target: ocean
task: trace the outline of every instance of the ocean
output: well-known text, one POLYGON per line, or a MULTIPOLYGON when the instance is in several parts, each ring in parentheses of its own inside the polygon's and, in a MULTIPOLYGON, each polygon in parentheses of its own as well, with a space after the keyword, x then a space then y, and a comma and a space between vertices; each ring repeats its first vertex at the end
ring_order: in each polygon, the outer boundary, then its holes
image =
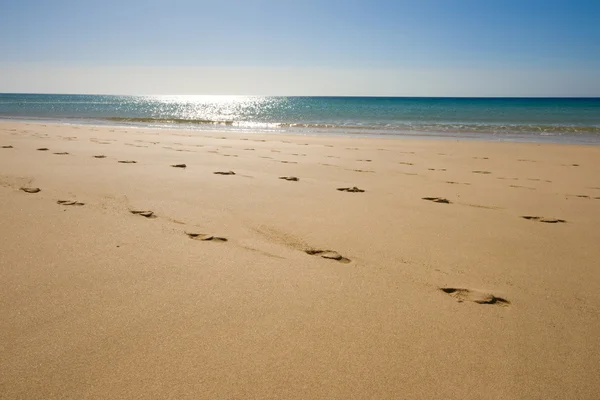
POLYGON ((509 141, 534 141, 600 144, 600 98, 419 98, 397 97, 280 97, 258 96, 139 96, 40 94, 0 94, 0 120, 27 120, 81 124, 150 127, 157 128, 305 134, 455 138, 509 141))

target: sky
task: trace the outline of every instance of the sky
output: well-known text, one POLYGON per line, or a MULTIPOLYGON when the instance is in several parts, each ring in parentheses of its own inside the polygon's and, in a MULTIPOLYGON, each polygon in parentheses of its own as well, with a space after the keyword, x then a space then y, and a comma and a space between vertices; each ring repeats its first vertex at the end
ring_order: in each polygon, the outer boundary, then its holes
POLYGON ((600 96, 600 0, 349 0, 345 1, 311 0, 213 0, 103 0, 3 0, 0 6, 0 92, 138 94, 348 95, 415 96, 600 96))

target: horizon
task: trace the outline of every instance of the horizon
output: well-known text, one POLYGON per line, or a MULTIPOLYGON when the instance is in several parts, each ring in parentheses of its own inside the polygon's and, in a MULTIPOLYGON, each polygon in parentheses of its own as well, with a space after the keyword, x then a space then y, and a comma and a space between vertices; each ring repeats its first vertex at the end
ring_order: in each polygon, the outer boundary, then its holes
POLYGON ((403 97, 555 97, 600 97, 600 29, 595 16, 600 14, 600 3, 591 0, 507 1, 492 4, 468 0, 449 2, 442 0, 402 1, 381 0, 373 1, 260 1, 241 2, 225 0, 217 4, 207 1, 176 0, 82 3, 60 0, 49 4, 42 0, 26 0, 6 6, 0 18, 0 34, 6 38, 0 50, 0 92, 27 93, 64 93, 132 95, 221 95, 403 97))
POLYGON ((309 95, 264 95, 214 94, 125 94, 103 93, 62 93, 40 92, 0 92, 0 95, 47 95, 51 96, 55 95, 60 96, 104 96, 145 97, 244 97, 277 97, 320 98, 375 98, 418 99, 550 99, 600 99, 600 96, 389 96, 367 95, 358 96, 352 95, 317 95, 313 96, 309 95))

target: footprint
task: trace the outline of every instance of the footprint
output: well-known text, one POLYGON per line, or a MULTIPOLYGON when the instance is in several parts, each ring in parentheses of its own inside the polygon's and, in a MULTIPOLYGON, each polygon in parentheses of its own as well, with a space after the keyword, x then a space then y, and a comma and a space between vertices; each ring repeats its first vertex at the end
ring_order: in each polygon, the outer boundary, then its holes
POLYGON ((470 185, 470 183, 464 183, 453 181, 445 181, 445 183, 452 184, 457 184, 470 185))
POLYGON ((366 162, 372 162, 372 160, 370 159, 359 159, 355 161, 366 162))
POLYGON ((523 162, 536 162, 535 160, 525 159, 519 159, 516 161, 523 162))
POLYGON ((537 216, 522 216, 522 218, 529 220, 531 220, 546 223, 566 223, 567 221, 562 219, 550 218, 541 217, 537 216))
POLYGON ((2 148, 5 149, 10 149, 14 147, 11 145, 3 145, 2 148))
POLYGON ((86 203, 79 202, 74 200, 59 200, 58 199, 57 204, 61 205, 74 206, 82 206, 86 203))
POLYGON ((510 302, 504 298, 498 297, 490 293, 482 292, 474 290, 458 288, 440 288, 440 290, 449 295, 455 298, 460 302, 467 301, 474 302, 478 304, 484 304, 493 305, 506 306, 510 305, 510 302))
POLYGON ((171 167, 180 168, 185 168, 187 167, 186 164, 174 164, 172 165, 171 166, 171 167))
POLYGON ((562 166, 567 166, 578 167, 581 165, 577 164, 562 164, 562 166))
POLYGON ((28 193, 37 193, 41 191, 41 189, 40 188, 26 187, 21 187, 20 190, 25 192, 28 193))
POLYGON ((473 173, 482 174, 491 174, 491 172, 487 171, 472 171, 473 173))
POLYGON ((217 171, 212 173, 215 173, 213 174, 224 175, 235 175, 235 172, 231 171, 217 171))
POLYGON ((290 181, 299 181, 299 179, 298 177, 290 176, 281 176, 283 177, 279 177, 279 179, 290 181))
POLYGON ((428 170, 433 171, 446 171, 446 169, 440 169, 432 168, 428 168, 428 170))
POLYGON ((297 162, 291 161, 282 160, 283 161, 279 161, 282 163, 291 164, 298 164, 297 162))
POLYGON ((38 151, 47 151, 50 149, 43 147, 41 148, 35 149, 38 151))
POLYGON ((67 155, 70 153, 66 152, 56 152, 52 154, 59 155, 67 155))
POLYGON ((203 241, 225 242, 229 241, 228 240, 227 238, 214 236, 215 235, 196 233, 191 233, 185 232, 191 239, 203 241))
POLYGON ((328 259, 334 260, 346 264, 351 262, 351 260, 347 258, 344 257, 335 251, 329 250, 308 249, 304 251, 310 255, 317 255, 323 258, 328 259))
POLYGON ((100 159, 105 158, 107 157, 104 155, 95 155, 92 157, 100 159))
POLYGON ((375 171, 370 170, 355 169, 352 171, 356 172, 367 173, 374 173, 375 171))
POLYGON ((130 210, 130 213, 137 215, 140 215, 147 218, 156 218, 153 211, 147 210, 130 210))
POLYGON ((421 199, 431 201, 437 203, 448 204, 452 203, 447 199, 439 197, 424 197, 421 199))
POLYGON ((525 186, 517 185, 509 185, 509 187, 518 188, 522 188, 532 190, 537 190, 534 188, 525 186))
POLYGON ((129 160, 121 160, 117 162, 122 163, 130 164, 137 163, 137 161, 129 160))
POLYGON ((487 160, 490 158, 486 157, 472 157, 475 159, 480 159, 487 160))
POLYGON ((354 193, 361 193, 366 191, 362 189, 357 188, 359 187, 353 186, 355 187, 341 188, 337 188, 338 191, 342 191, 354 193))
POLYGON ((414 165, 413 163, 407 162, 398 162, 398 164, 407 165, 414 165))

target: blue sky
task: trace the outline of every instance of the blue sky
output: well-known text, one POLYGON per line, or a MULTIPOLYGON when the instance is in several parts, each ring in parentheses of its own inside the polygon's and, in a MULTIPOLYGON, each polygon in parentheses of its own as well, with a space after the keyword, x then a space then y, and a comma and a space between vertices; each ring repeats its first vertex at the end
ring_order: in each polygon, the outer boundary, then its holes
POLYGON ((5 0, 0 8, 0 92, 174 93, 204 94, 425 95, 455 96, 482 95, 533 95, 600 96, 600 4, 598 0, 544 1, 528 0, 300 1, 248 1, 134 0, 128 1, 5 0))

